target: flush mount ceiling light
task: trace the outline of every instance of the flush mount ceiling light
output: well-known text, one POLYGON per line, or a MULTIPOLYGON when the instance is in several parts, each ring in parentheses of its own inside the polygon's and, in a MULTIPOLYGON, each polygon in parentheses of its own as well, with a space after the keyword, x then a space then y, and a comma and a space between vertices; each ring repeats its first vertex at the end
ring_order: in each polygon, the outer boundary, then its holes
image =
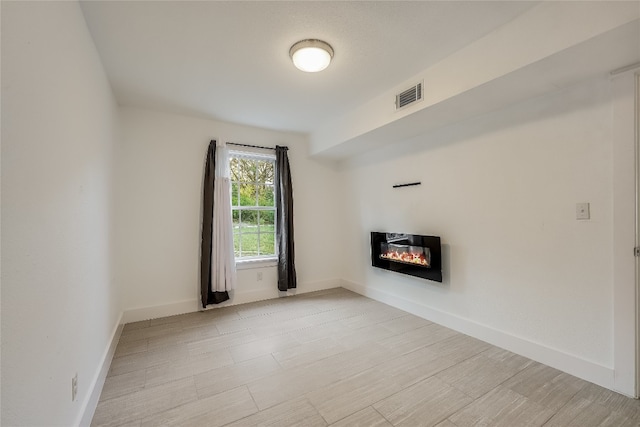
POLYGON ((315 39, 307 39, 295 43, 290 49, 289 54, 295 66, 299 69, 306 72, 316 72, 324 70, 329 64, 333 56, 334 52, 331 46, 327 43, 323 41, 315 39))

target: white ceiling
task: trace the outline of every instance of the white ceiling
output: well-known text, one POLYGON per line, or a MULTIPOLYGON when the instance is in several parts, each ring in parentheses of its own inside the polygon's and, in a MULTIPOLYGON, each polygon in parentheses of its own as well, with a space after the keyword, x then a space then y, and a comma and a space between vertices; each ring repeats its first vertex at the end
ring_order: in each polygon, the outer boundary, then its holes
POLYGON ((107 1, 85 1, 80 4, 118 101, 121 105, 138 106, 211 118, 274 129, 310 132, 411 77, 533 7, 537 2, 505 1, 490 2, 412 1, 267 2, 107 1), (320 38, 331 44, 335 51, 334 60, 328 69, 320 73, 306 74, 294 68, 288 56, 290 45, 304 38, 320 38))

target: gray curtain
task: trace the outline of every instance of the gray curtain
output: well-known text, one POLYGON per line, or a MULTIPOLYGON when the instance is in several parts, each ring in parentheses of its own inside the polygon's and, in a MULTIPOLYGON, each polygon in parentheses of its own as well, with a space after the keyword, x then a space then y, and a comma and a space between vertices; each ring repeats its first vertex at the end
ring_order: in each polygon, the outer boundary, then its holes
POLYGON ((297 284, 295 265, 294 237, 293 214, 293 195, 288 157, 287 153, 288 147, 276 146, 275 202, 276 208, 276 237, 278 253, 278 289, 285 292, 289 289, 296 288, 297 284))
POLYGON ((203 198, 202 232, 201 241, 201 297, 203 309, 209 304, 217 304, 229 299, 229 292, 213 292, 211 285, 212 239, 212 231, 214 196, 215 166, 216 141, 212 140, 209 145, 207 153, 204 175, 203 198))

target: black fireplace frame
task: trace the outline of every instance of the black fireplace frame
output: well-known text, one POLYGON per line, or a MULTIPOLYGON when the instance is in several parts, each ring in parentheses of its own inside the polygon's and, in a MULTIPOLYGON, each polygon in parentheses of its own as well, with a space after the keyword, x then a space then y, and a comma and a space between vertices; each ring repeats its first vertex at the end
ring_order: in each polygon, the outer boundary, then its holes
POLYGON ((399 233, 371 232, 371 254, 372 266, 383 269, 438 282, 443 282, 442 274, 441 245, 440 237, 399 233), (410 246, 421 246, 429 249, 430 253, 430 263, 429 267, 409 264, 381 258, 381 247, 383 243, 388 243, 405 245, 410 246))

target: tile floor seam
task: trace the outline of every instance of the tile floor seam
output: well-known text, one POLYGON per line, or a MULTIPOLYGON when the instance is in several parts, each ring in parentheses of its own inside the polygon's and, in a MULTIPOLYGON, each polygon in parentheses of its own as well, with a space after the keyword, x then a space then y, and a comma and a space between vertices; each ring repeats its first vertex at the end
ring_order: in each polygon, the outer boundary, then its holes
MULTIPOLYGON (((375 405, 398 394, 403 392, 410 388, 415 386, 421 382, 426 381, 436 376, 436 373, 420 380, 410 384, 397 392, 382 399, 376 402, 371 404, 371 407, 383 416, 390 424, 394 426, 396 425, 392 421, 388 419, 375 408, 375 405)), ((431 425, 435 426, 457 413, 463 410, 468 406, 474 403, 477 399, 470 396, 460 390, 449 384, 446 381, 442 380, 441 381, 460 392, 471 399, 470 402, 459 408, 454 412, 450 414, 439 420, 431 425)), ((444 369, 448 369, 456 365, 454 365, 444 369)))
POLYGON ((463 411, 468 407, 473 404, 484 396, 492 391, 493 391, 499 386, 496 386, 481 396, 477 398, 473 398, 473 397, 467 395, 467 394, 456 388, 456 390, 460 391, 464 394, 472 399, 471 401, 459 408, 454 412, 448 415, 443 419, 438 421, 439 422, 433 425, 435 425, 439 424, 446 420, 448 420, 453 424, 457 426, 454 422, 450 420, 451 417, 463 411))
POLYGON ((385 420, 390 424, 393 425, 393 423, 388 419, 374 407, 374 405, 373 403, 370 407, 385 420))
MULTIPOLYGON (((242 419, 247 418, 261 412, 260 408, 257 403, 247 384, 243 385, 243 387, 245 387, 250 396, 257 411, 256 413, 250 414, 245 417, 241 418, 242 419)), ((236 422, 241 420, 237 420, 233 422, 236 422)), ((230 424, 232 423, 228 423, 226 425, 230 424)))
MULTIPOLYGON (((469 395, 452 384, 443 379, 441 380, 473 399, 476 400, 480 399, 492 391, 501 386, 512 378, 517 375, 525 369, 524 367, 523 369, 519 370, 512 375, 501 382, 489 390, 477 397, 469 395)), ((469 358, 464 360, 468 360, 491 349, 490 348, 469 358)), ((444 370, 452 368, 456 366, 457 364, 447 368, 446 368, 438 372, 439 373, 444 370)), ((512 391, 518 393, 509 387, 505 387, 512 391)), ((527 396, 522 396, 525 397, 527 396)))
MULTIPOLYGON (((560 413, 561 413, 562 409, 568 406, 571 402, 584 388, 588 386, 588 383, 585 383, 568 399, 567 400, 564 404, 541 425, 541 427, 543 427, 549 423, 554 417, 560 413)), ((597 403, 589 399, 585 399, 587 400, 591 403, 597 403)), ((614 411, 608 411, 611 413, 614 411)))
MULTIPOLYGON (((307 395, 312 392, 311 390, 309 393, 305 393, 305 395, 303 396, 322 418, 325 422, 327 426, 330 426, 340 421, 340 420, 335 421, 332 423, 329 422, 321 412, 319 408, 315 405, 311 399, 309 399, 307 395)), ((353 414, 349 414, 341 419, 341 420, 348 417, 349 416, 353 414)))

